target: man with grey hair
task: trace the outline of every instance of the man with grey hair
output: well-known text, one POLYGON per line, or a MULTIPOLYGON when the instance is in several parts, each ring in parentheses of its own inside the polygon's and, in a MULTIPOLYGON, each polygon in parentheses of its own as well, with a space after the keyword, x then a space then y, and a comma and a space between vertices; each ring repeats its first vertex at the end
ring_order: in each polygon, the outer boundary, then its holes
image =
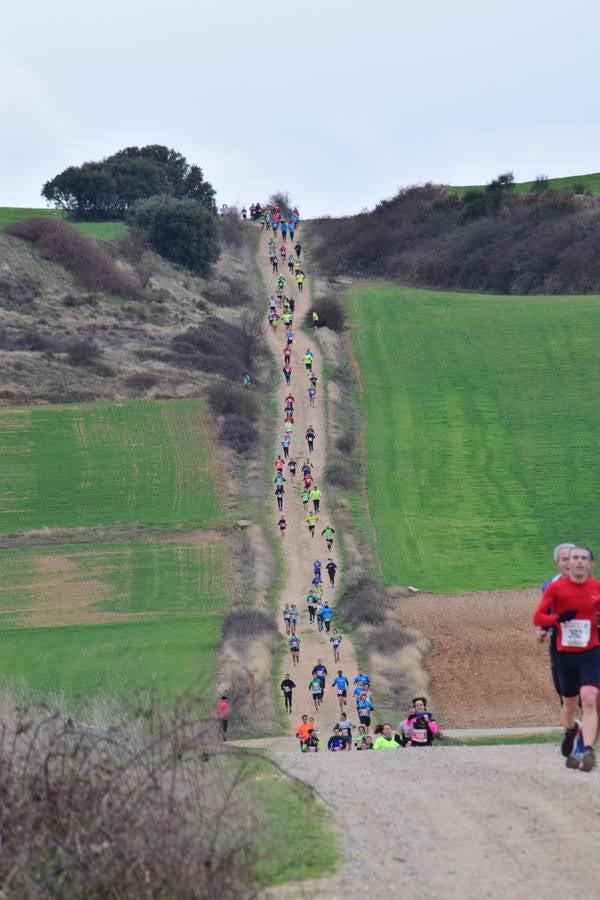
POLYGON ((557 672, 563 700, 562 718, 565 729, 562 751, 568 767, 589 771, 597 765, 594 747, 598 729, 598 712, 597 705, 600 686, 600 641, 598 631, 598 615, 600 608, 600 580, 591 577, 594 557, 590 548, 576 546, 570 550, 568 575, 551 582, 546 589, 534 613, 533 624, 539 627, 555 627, 557 631, 557 672), (579 702, 582 710, 583 753, 575 755, 565 753, 567 741, 573 744, 577 732, 576 717, 579 702))
MULTIPOLYGON (((542 585, 542 594, 551 583, 563 577, 568 576, 569 568, 569 556, 570 552, 576 545, 572 543, 561 543, 554 548, 553 555, 553 560, 559 572, 542 585)), ((541 644, 549 635, 549 644, 550 666, 554 687, 562 705, 562 694, 558 678, 556 662, 556 628, 543 629, 538 630, 538 639, 541 644)))

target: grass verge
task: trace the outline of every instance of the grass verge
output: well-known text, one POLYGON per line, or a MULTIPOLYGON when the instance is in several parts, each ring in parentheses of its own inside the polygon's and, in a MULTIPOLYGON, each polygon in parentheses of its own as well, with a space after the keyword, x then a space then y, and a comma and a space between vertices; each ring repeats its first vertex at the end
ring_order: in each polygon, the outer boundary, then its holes
MULTIPOLYGON (((129 231, 124 222, 119 221, 107 222, 79 222, 69 219, 67 220, 79 231, 89 237, 97 240, 108 241, 124 236, 129 231)), ((64 213, 58 210, 38 208, 0 207, 0 230, 3 230, 9 226, 24 219, 35 217, 68 218, 64 213)))
POLYGON ((366 284, 350 289, 348 296, 353 348, 359 362, 364 389, 361 402, 365 423, 365 452, 367 487, 384 584, 414 584, 422 590, 451 592, 512 587, 544 581, 549 548, 566 539, 597 543, 600 508, 600 475, 596 466, 595 431, 600 375, 596 362, 596 335, 600 329, 600 297, 509 297, 444 293, 401 288, 392 284, 366 284))

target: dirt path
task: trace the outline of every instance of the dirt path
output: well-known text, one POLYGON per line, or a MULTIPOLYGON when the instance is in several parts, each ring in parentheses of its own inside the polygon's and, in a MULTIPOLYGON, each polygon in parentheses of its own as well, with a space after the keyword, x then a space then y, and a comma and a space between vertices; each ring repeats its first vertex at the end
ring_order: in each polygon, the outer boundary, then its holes
POLYGON ((540 897, 549 900, 571 900, 596 895, 600 867, 597 851, 600 775, 598 770, 586 775, 565 769, 557 747, 546 745, 439 748, 383 752, 326 754, 274 753, 274 758, 286 769, 315 787, 339 823, 343 858, 337 874, 318 882, 286 886, 271 892, 278 898, 314 897, 349 898, 380 897, 407 892, 422 900, 469 900, 540 897))
MULTIPOLYGON (((300 295, 287 267, 280 264, 279 273, 285 275, 287 283, 286 294, 296 298, 293 329, 295 334, 291 359, 292 371, 291 386, 287 387, 282 372, 285 335, 282 323, 274 335, 266 320, 267 306, 265 302, 265 330, 269 346, 275 358, 280 381, 276 392, 280 425, 275 432, 273 446, 273 460, 282 449, 280 441, 283 437, 284 400, 290 389, 296 401, 294 431, 290 447, 290 456, 298 462, 298 474, 293 482, 288 471, 283 512, 289 525, 283 543, 286 568, 284 590, 280 599, 278 625, 284 634, 281 612, 285 603, 296 603, 299 613, 297 632, 301 641, 300 664, 293 668, 290 655, 284 660, 282 676, 288 671, 297 687, 289 730, 293 734, 303 712, 314 715, 325 741, 331 733, 331 728, 339 719, 339 707, 331 681, 340 667, 351 682, 356 670, 356 658, 350 641, 345 635, 341 648, 341 664, 334 664, 329 635, 317 633, 316 626, 309 625, 306 603, 306 595, 311 585, 313 560, 320 559, 323 564, 324 597, 334 608, 332 629, 335 625, 335 598, 324 567, 330 554, 340 567, 339 534, 335 538, 333 552, 329 554, 321 531, 329 523, 328 487, 323 481, 326 436, 321 355, 310 335, 301 334, 301 326, 310 302, 308 288, 300 295), (313 453, 310 458, 314 466, 315 482, 322 491, 319 518, 314 539, 310 538, 299 493, 302 484, 301 465, 308 456, 305 433, 309 424, 313 425, 316 435, 313 453), (318 713, 314 709, 308 689, 312 669, 319 657, 328 669, 325 699, 318 713), (314 352, 313 370, 319 378, 315 409, 309 407, 307 374, 301 358, 309 345, 314 352)), ((268 257, 269 234, 265 230, 260 239, 259 263, 269 295, 276 293, 275 280, 268 257)), ((275 497, 272 492, 273 528, 277 531, 278 512, 275 497)), ((355 708, 349 704, 348 717, 356 724, 355 708)), ((288 252, 293 252, 292 246, 288 239, 288 252)), ((282 245, 280 236, 275 247, 282 245)))

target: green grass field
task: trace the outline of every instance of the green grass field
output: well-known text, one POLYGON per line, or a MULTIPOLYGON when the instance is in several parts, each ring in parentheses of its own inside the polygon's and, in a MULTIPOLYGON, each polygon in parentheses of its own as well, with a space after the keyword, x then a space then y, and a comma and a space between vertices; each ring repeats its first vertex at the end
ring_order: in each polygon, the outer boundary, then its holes
POLYGON ((220 511, 214 465, 204 425, 202 404, 197 399, 36 407, 13 407, 0 410, 0 452, 3 463, 0 473, 0 532, 12 533, 45 527, 70 527, 127 523, 205 525, 216 520, 220 511))
POLYGON ((135 692, 152 690, 157 700, 168 700, 185 693, 205 697, 208 704, 214 699, 205 686, 213 684, 224 610, 228 600, 225 550, 221 540, 191 541, 184 533, 178 541, 134 541, 119 543, 87 544, 2 551, 3 581, 0 590, 0 622, 1 630, 0 679, 21 679, 36 692, 63 692, 72 703, 96 694, 131 697, 135 692))
MULTIPOLYGON (((81 222, 71 221, 70 223, 78 230, 87 236, 99 240, 113 240, 126 234, 128 229, 124 222, 119 221, 109 222, 81 222)), ((41 216, 63 218, 64 214, 60 210, 39 208, 0 207, 0 231, 11 225, 26 218, 41 216)))
POLYGON ((413 584, 423 590, 450 591, 524 586, 539 583, 552 572, 551 550, 561 540, 580 540, 597 547, 600 533, 600 474, 597 464, 597 438, 600 415, 600 368, 597 363, 600 328, 600 297, 503 297, 421 291, 383 284, 352 287, 347 296, 353 344, 362 376, 367 488, 382 574, 386 584, 413 584))
MULTIPOLYGON (((580 185, 583 185, 585 191, 593 194, 600 193, 600 173, 591 173, 593 174, 569 176, 549 179, 550 186, 556 189, 573 189, 580 185)), ((470 185, 468 186, 450 186, 449 190, 453 193, 462 196, 467 190, 478 189, 483 189, 486 185, 470 185)), ((534 181, 518 182, 514 186, 515 193, 528 193, 531 189, 534 181)))

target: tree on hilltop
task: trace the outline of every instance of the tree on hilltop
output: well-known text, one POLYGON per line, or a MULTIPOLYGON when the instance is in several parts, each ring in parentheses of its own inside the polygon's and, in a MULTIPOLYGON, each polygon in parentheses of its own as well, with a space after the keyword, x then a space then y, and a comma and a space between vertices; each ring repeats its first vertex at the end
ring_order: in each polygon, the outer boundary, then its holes
POLYGON ((143 147, 128 147, 98 162, 86 162, 79 166, 70 166, 43 185, 42 195, 50 204, 71 214, 74 218, 91 220, 124 219, 135 203, 154 196, 163 195, 183 200, 188 199, 197 203, 206 210, 215 211, 215 192, 210 183, 204 180, 202 169, 196 165, 190 165, 181 153, 162 145, 148 145, 143 147))

